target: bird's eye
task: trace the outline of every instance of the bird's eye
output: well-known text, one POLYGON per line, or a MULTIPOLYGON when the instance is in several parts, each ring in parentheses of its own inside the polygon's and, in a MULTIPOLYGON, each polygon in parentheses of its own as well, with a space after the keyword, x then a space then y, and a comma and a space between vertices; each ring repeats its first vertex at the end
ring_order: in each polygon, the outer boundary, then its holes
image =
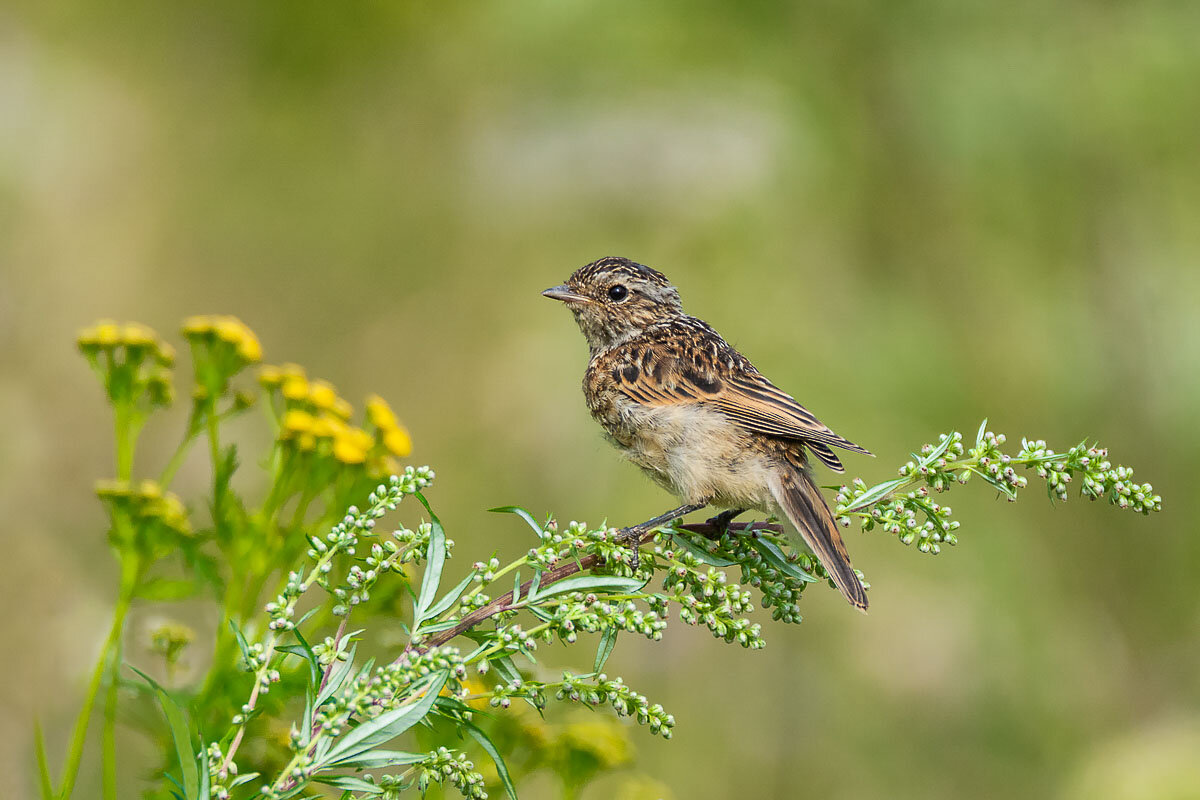
POLYGON ((623 285, 618 284, 609 288, 607 294, 610 299, 615 302, 620 302, 627 298, 628 294, 627 288, 623 285))

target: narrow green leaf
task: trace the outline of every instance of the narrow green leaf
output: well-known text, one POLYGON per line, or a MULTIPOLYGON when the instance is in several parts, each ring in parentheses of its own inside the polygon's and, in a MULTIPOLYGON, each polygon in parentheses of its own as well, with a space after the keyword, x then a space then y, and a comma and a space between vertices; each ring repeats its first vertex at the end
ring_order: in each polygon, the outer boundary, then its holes
POLYGON ((428 713, 448 678, 448 672, 443 670, 433 674, 423 693, 407 703, 364 722, 341 738, 331 749, 324 760, 328 762, 366 752, 395 738, 422 720, 428 713))
POLYGON ((541 599, 559 594, 578 591, 585 592, 608 592, 622 594, 636 592, 646 585, 646 581, 634 578, 609 575, 577 575, 549 585, 541 589, 539 595, 541 599))
POLYGON ((514 605, 520 601, 520 588, 521 584, 520 577, 520 572, 518 569, 514 574, 514 582, 512 596, 512 604, 514 605))
POLYGON ((984 418, 979 428, 975 442, 975 448, 978 448, 982 445, 986 431, 988 419, 984 418))
POLYGON ((540 538, 544 532, 542 527, 535 519, 529 511, 519 506, 503 506, 489 509, 489 512, 498 513, 509 513, 517 515, 526 521, 526 522, 540 538))
POLYGON ((338 789, 375 795, 381 795, 385 790, 380 786, 357 777, 342 775, 323 775, 312 777, 312 781, 330 786, 338 789))
POLYGON ((594 673, 600 673, 603 669, 604 665, 614 649, 618 634, 618 630, 615 626, 610 626, 605 628, 598 646, 594 664, 594 673))
POLYGON ((471 722, 460 720, 457 724, 479 742, 482 747, 494 761, 498 775, 509 797, 513 800, 518 800, 515 788, 499 750, 483 730, 471 722))
POLYGON ((795 579, 805 582, 817 582, 816 578, 803 570, 795 563, 789 560, 779 547, 763 538, 757 538, 750 541, 750 545, 767 561, 776 569, 795 579))
POLYGON ((231 787, 240 785, 251 781, 259 777, 261 773, 257 772, 252 772, 250 773, 240 774, 229 783, 231 787))
POLYGON ((414 493, 429 514, 431 521, 431 533, 428 545, 426 563, 421 586, 414 611, 413 631, 417 630, 422 622, 428 618, 427 611, 434 602, 438 590, 446 556, 445 535, 443 526, 420 491, 414 493))
POLYGON ((984 471, 974 467, 968 468, 1003 494, 1010 498, 1016 498, 1016 494, 1014 490, 1006 484, 996 479, 984 471))
POLYGON ((845 509, 846 513, 861 509, 874 503, 882 499, 906 482, 906 479, 901 478, 884 482, 873 487, 859 497, 845 509))
POLYGON ((941 441, 929 454, 920 459, 921 463, 926 466, 933 464, 937 460, 946 452, 952 442, 953 436, 953 431, 946 434, 946 438, 941 441))
POLYGON ((490 658, 489 661, 506 683, 510 684, 523 680, 522 676, 509 655, 503 655, 496 657, 490 658))
POLYGON ((530 584, 530 588, 527 598, 528 603, 533 603, 537 597, 543 573, 541 570, 536 570, 530 584))
POLYGON ((193 748, 191 731, 181 708, 156 681, 127 663, 128 668, 136 673, 154 689, 168 723, 182 774, 182 786, 187 800, 208 800, 207 796, 202 797, 199 793, 200 787, 196 753, 193 748))
POLYGON ((698 547, 687 539, 685 535, 681 533, 673 533, 672 538, 678 548, 682 549, 691 554, 704 563, 719 567, 730 566, 737 563, 731 560, 711 554, 702 548, 698 547))
POLYGON ((335 767, 362 769, 378 769, 411 764, 424 760, 427 755, 394 750, 374 749, 351 756, 347 756, 339 760, 330 762, 328 766, 335 767))
POLYGON ((322 671, 319 660, 314 651, 305 638, 300 632, 298 628, 295 628, 291 631, 300 644, 305 659, 309 666, 310 672, 310 684, 315 686, 322 671))
POLYGON ((476 573, 472 570, 460 583, 441 598, 438 602, 428 609, 426 613, 427 618, 431 619, 439 616, 450 608, 460 598, 462 594, 472 581, 476 573))
POLYGON ((250 649, 248 641, 235 621, 231 617, 228 621, 229 626, 234 634, 240 650, 244 659, 248 662, 250 661, 250 649))
POLYGON ((44 737, 40 722, 35 720, 34 729, 35 750, 39 775, 39 789, 42 800, 53 800, 54 796, 53 782, 49 770, 45 747, 44 737))

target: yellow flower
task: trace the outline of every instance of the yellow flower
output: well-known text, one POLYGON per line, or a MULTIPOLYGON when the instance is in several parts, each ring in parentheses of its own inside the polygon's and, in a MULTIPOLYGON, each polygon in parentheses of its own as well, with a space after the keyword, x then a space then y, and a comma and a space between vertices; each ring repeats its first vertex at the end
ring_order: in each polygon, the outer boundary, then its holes
POLYGON ((376 394, 372 394, 367 397, 365 402, 367 417, 371 423, 382 430, 388 430, 398 427, 399 423, 397 418, 390 406, 382 397, 376 394))
POLYGON ((281 391, 284 397, 289 400, 302 400, 308 397, 308 380, 302 375, 290 375, 284 378, 281 388, 281 391))
POLYGON ((278 369, 284 379, 296 377, 305 378, 307 373, 302 366, 289 362, 280 365, 278 369))
POLYGON ((308 397, 309 402, 315 407, 322 410, 331 410, 335 405, 339 398, 333 385, 326 381, 322 380, 314 380, 309 384, 308 397))
POLYGON ((246 362, 258 362, 262 356, 261 344, 252 330, 236 317, 230 316, 215 318, 214 329, 219 339, 235 346, 239 356, 246 362))
POLYGON ((335 437, 333 445, 333 454, 336 459, 346 464, 363 464, 366 460, 368 451, 372 442, 370 435, 360 429, 350 428, 335 437))
POLYGON ((120 332, 116 323, 111 321, 106 320, 98 323, 93 329, 95 342, 101 347, 106 348, 110 348, 116 346, 120 341, 120 332))
POLYGON ((299 435, 296 441, 299 450, 307 452, 314 450, 316 446, 316 438, 312 433, 304 432, 299 435))
POLYGON ((315 421, 312 415, 307 412, 297 409, 293 409, 286 412, 282 424, 281 437, 286 439, 296 435, 309 433, 312 431, 315 421))
POLYGON ((265 388, 269 389, 279 385, 283 379, 281 368, 269 365, 264 365, 259 369, 258 378, 259 383, 265 388))
POLYGON ((167 342, 161 341, 157 344, 156 354, 156 358, 162 366, 172 366, 175 361, 176 353, 174 347, 167 342))
POLYGON ((213 329, 213 317, 206 315, 197 315, 189 317, 184 320, 182 331, 184 335, 190 338, 210 334, 213 329))
POLYGON ((322 414, 314 418, 310 431, 313 435, 319 438, 332 438, 342 433, 346 427, 344 423, 339 419, 327 414, 322 414))
POLYGON ((384 431, 383 442, 388 451, 398 457, 403 457, 407 456, 411 453, 412 447, 411 437, 404 428, 398 426, 390 430, 384 431))
POLYGON ((341 397, 337 397, 330 411, 339 417, 344 420, 349 420, 353 413, 353 409, 350 403, 341 397))
POLYGON ((139 323, 126 323, 121 329, 120 338, 126 346, 135 347, 153 347, 157 341, 157 336, 153 330, 139 323))

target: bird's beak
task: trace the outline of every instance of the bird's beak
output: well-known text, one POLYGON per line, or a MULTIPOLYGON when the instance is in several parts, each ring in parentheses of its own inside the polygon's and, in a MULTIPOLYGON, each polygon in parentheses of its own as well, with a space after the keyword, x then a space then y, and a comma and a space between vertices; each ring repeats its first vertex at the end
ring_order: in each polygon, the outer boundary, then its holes
POLYGON ((571 291, 566 285, 561 285, 546 289, 541 294, 546 297, 568 303, 583 303, 590 302, 589 298, 571 291))

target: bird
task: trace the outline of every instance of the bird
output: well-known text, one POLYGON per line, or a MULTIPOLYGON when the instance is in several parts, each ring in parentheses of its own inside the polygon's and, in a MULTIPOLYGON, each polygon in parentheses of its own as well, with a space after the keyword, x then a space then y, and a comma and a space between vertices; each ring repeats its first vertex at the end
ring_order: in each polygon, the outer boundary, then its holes
POLYGON ((724 527, 735 516, 753 508, 789 521, 788 536, 813 552, 848 603, 865 612, 869 604, 864 587, 853 568, 835 519, 813 478, 809 454, 838 473, 845 469, 832 447, 870 456, 871 452, 833 432, 791 396, 775 386, 709 324, 684 312, 678 291, 661 272, 623 257, 604 257, 577 269, 564 284, 545 289, 542 295, 566 304, 586 339, 590 355, 582 384, 587 407, 618 451, 685 504, 651 522, 666 521, 709 506, 726 510, 711 520, 724 527))

